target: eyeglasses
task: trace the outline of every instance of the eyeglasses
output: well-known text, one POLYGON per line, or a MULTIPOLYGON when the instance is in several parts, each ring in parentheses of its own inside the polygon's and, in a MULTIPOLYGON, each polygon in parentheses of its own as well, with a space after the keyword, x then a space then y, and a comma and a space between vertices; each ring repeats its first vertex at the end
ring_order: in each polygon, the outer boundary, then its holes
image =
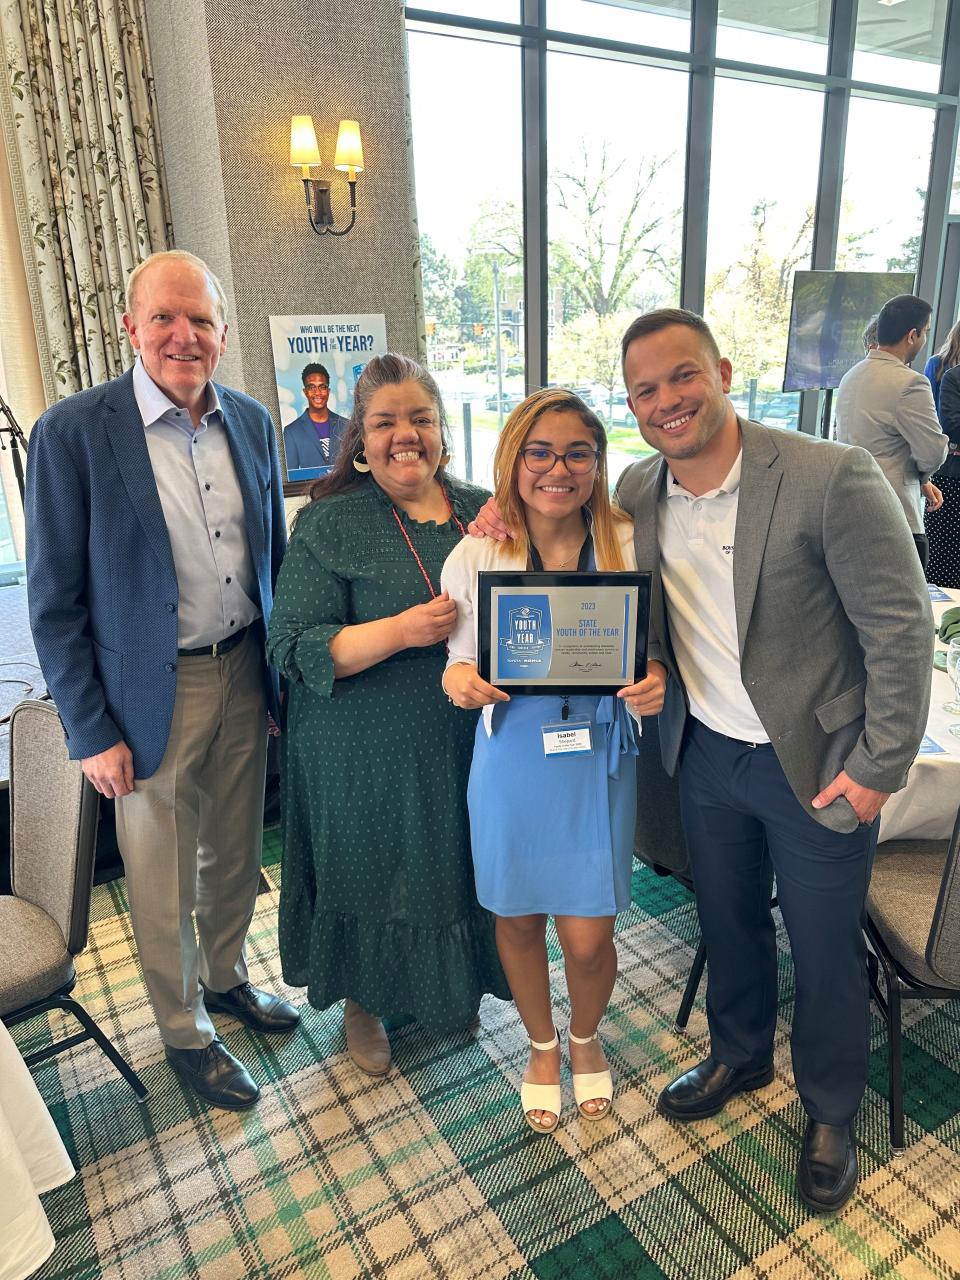
POLYGON ((535 474, 545 474, 551 471, 558 461, 563 461, 568 472, 573 475, 586 474, 595 468, 600 451, 579 447, 562 454, 540 445, 530 445, 520 450, 526 469, 535 474))
POLYGON ((308 382, 308 383, 303 384, 305 390, 310 391, 329 390, 329 384, 327 383, 308 382))

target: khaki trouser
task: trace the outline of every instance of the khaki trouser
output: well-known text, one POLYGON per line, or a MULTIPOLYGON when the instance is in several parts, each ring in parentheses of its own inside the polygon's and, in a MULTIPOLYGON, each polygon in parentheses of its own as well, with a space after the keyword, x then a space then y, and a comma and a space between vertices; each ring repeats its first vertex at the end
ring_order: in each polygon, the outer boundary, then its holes
POLYGON ((134 792, 116 800, 117 840, 124 863, 130 915, 145 982, 164 1043, 179 1048, 200 1048, 214 1039, 215 1030, 205 1008, 197 977, 210 989, 221 993, 248 979, 243 946, 255 905, 260 870, 267 733, 262 649, 251 634, 224 656, 179 657, 175 706, 167 749, 155 775, 135 782, 134 792))

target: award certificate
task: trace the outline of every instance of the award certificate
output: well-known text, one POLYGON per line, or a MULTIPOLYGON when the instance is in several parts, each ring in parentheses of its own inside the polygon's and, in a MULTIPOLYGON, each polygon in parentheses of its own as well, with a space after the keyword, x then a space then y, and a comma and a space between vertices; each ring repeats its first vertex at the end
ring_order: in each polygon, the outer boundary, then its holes
POLYGON ((480 572, 478 576, 478 665, 481 678, 514 694, 610 694, 645 677, 651 575, 646 572, 480 572))

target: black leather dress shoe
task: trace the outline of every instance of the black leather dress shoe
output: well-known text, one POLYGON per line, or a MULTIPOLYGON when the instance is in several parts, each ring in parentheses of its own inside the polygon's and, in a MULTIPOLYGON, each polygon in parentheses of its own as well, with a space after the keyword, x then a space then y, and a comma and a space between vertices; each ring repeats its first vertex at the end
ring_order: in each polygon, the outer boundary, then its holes
POLYGON ((857 1154, 852 1124, 835 1126, 809 1120, 797 1169, 797 1184, 799 1196, 806 1206, 815 1212, 838 1210, 852 1195, 858 1180, 857 1154))
POLYGON ((202 987, 205 1006, 209 1012, 226 1012, 261 1033, 280 1033, 292 1030, 300 1022, 300 1014, 289 1002, 278 996, 269 994, 256 988, 250 982, 244 982, 224 993, 217 993, 202 987))
POLYGON ((180 1049, 165 1045, 165 1054, 169 1064, 178 1077, 200 1097, 215 1107, 231 1110, 243 1110, 254 1106, 260 1097, 260 1090, 243 1064, 230 1053, 218 1037, 207 1046, 199 1049, 180 1049))
POLYGON ((760 1068, 731 1068, 709 1057, 673 1081, 662 1091, 657 1104, 660 1111, 676 1119, 691 1120, 709 1117, 720 1111, 734 1095, 758 1089, 772 1082, 774 1071, 772 1063, 760 1068))

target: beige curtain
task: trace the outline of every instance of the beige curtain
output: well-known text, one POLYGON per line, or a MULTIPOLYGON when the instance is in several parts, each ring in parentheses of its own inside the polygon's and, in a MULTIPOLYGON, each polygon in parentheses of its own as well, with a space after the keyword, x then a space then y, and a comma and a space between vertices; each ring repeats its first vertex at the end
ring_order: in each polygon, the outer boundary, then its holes
POLYGON ((125 279, 134 266, 151 252, 172 245, 170 215, 162 181, 162 164, 143 0, 0 0, 0 25, 6 61, 6 80, 0 84, 0 99, 10 175, 47 399, 51 401, 120 374, 133 358, 120 325, 125 279))
MULTIPOLYGON (((47 406, 37 349, 32 310, 21 252, 17 223, 2 134, 0 134, 0 296, 4 300, 0 312, 0 391, 23 431, 28 435, 31 425, 47 406)), ((24 559, 24 529, 23 512, 14 465, 10 437, 3 434, 4 449, 0 451, 0 568, 5 561, 24 559), (3 518, 3 507, 7 514, 7 524, 3 518)))

